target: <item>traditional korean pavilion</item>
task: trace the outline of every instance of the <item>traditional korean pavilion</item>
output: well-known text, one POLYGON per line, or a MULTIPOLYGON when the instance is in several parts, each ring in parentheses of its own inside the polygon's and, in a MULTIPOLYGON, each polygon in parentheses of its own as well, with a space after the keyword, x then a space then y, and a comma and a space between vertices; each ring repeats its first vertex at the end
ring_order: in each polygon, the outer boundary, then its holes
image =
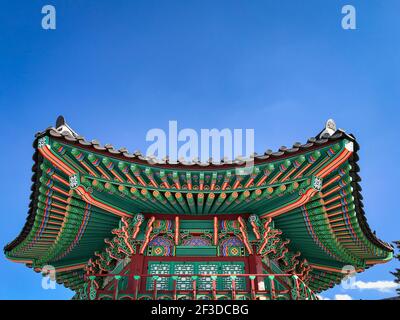
POLYGON ((54 267, 57 282, 76 292, 75 299, 317 299, 316 294, 339 283, 350 265, 358 273, 378 263, 384 263, 392 258, 393 249, 389 244, 379 240, 369 227, 363 210, 357 153, 359 146, 354 136, 338 129, 333 121, 329 119, 324 130, 304 143, 295 143, 292 148, 282 147, 277 151, 253 156, 254 165, 248 175, 237 175, 237 169, 247 165, 241 160, 217 163, 154 161, 137 152, 130 154, 126 148, 116 149, 110 144, 102 145, 96 140, 89 141, 72 130, 60 116, 55 126, 37 134, 33 144, 35 150, 30 203, 27 220, 19 236, 4 248, 8 260, 25 264, 37 272, 47 273, 54 267))

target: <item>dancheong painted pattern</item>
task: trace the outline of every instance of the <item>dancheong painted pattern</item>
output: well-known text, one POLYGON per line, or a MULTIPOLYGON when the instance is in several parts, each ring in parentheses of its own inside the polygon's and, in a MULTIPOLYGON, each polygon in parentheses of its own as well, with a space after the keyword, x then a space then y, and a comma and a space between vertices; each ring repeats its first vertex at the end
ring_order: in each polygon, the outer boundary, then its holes
POLYGON ((68 126, 61 116, 55 126, 37 134, 34 144, 33 186, 28 218, 19 236, 4 248, 8 260, 23 263, 37 271, 45 273, 49 265, 56 269, 56 281, 77 292, 74 299, 317 299, 316 294, 338 283, 346 274, 341 270, 350 264, 358 273, 377 263, 384 263, 392 258, 394 248, 376 237, 367 224, 361 200, 357 160, 359 146, 354 137, 335 127, 334 121, 328 121, 324 130, 303 144, 295 143, 292 148, 281 147, 277 152, 268 151, 261 155, 254 155, 254 166, 250 175, 236 175, 235 170, 246 165, 242 160, 214 163, 185 162, 171 163, 167 161, 155 163, 138 152, 130 153, 124 148, 117 150, 111 145, 101 145, 96 141, 87 141, 68 126))

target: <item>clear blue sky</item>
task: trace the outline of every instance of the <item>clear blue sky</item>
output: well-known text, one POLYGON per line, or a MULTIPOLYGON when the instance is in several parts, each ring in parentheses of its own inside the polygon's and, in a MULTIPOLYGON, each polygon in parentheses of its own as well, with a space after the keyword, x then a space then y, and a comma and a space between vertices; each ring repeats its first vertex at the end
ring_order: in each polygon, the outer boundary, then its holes
MULTIPOLYGON (((51 0, 41 1, 3 0, 0 5, 0 121, 3 139, 0 162, 2 169, 0 242, 2 246, 16 237, 25 222, 29 202, 34 133, 54 124, 57 115, 63 114, 71 126, 87 138, 144 151, 148 145, 145 140, 146 132, 152 128, 167 128, 169 120, 177 120, 179 128, 255 128, 255 150, 261 152, 298 141, 304 141, 322 128, 326 119, 334 118, 339 127, 355 134, 361 146, 359 153, 364 201, 368 222, 380 238, 389 241, 400 239, 398 205, 399 155, 398 138, 400 83, 400 21, 398 17, 400 2, 396 0, 342 1, 300 1, 294 0, 230 1, 117 1, 89 0, 59 1, 51 0), (357 11, 357 30, 342 30, 341 25, 341 7, 346 4, 353 4, 357 11), (57 12, 57 30, 41 29, 41 7, 47 4, 55 5, 57 12)), ((2 255, 0 259, 0 299, 69 299, 73 292, 60 287, 55 290, 42 290, 40 276, 24 266, 9 262, 2 255)), ((359 281, 393 280, 390 272, 399 264, 394 261, 388 264, 375 267, 358 276, 359 281)), ((343 290, 339 287, 322 294, 332 299, 337 294, 347 294, 355 298, 380 298, 394 295, 393 291, 384 293, 374 290, 343 290)))

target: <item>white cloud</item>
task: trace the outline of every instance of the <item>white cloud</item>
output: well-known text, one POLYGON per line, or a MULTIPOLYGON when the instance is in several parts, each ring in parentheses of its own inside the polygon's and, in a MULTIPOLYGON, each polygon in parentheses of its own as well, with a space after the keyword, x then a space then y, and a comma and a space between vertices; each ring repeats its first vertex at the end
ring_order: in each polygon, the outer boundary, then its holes
POLYGON ((347 294, 336 294, 335 296, 335 300, 353 300, 351 296, 347 294))
MULTIPOLYGON (((334 300, 352 300, 352 297, 350 295, 344 294, 337 294, 334 296, 334 300)), ((330 298, 322 296, 323 295, 317 295, 320 301, 321 300, 331 300, 330 298)))
POLYGON ((351 288, 351 289, 370 290, 377 290, 381 292, 389 292, 394 290, 399 287, 399 284, 398 284, 393 281, 375 281, 369 282, 359 281, 355 281, 351 288))
MULTIPOLYGON (((395 292, 395 289, 399 288, 400 284, 398 284, 393 281, 388 281, 381 280, 377 281, 371 281, 367 282, 361 281, 355 281, 349 286, 345 288, 348 289, 357 289, 361 291, 366 290, 375 290, 381 292, 387 293, 388 292, 395 292)), ((332 299, 336 300, 353 300, 353 299, 350 295, 346 294, 336 294, 332 299)), ((332 298, 325 297, 321 295, 317 295, 320 300, 332 300, 330 299, 332 298)))

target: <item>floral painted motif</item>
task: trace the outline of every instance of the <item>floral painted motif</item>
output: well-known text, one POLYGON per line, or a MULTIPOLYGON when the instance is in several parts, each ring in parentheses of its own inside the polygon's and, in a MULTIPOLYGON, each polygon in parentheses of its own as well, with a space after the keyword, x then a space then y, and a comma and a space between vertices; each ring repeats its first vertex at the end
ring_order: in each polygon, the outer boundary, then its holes
POLYGON ((220 246, 220 253, 224 256, 239 256, 243 255, 244 251, 244 245, 242 241, 238 238, 234 236, 232 236, 221 241, 220 246))
POLYGON ((202 237, 195 236, 188 239, 185 239, 182 244, 184 246, 210 246, 212 245, 210 240, 202 237))

